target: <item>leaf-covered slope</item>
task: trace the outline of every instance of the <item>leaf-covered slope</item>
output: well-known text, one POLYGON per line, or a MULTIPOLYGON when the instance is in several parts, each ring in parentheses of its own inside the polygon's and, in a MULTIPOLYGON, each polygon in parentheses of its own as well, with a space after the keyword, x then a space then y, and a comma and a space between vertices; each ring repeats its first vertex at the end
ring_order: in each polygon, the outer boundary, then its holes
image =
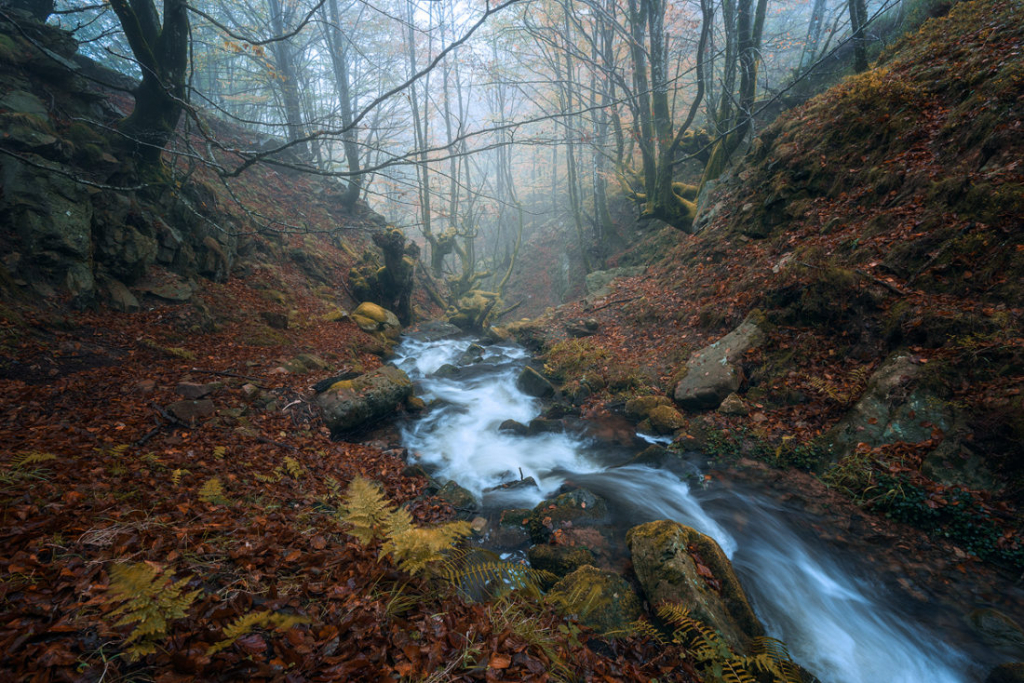
MULTIPOLYGON (((920 444, 869 453, 852 467, 860 478, 850 492, 868 499, 891 489, 902 507, 889 513, 948 531, 957 542, 1010 565, 1023 562, 1018 507, 1024 495, 1024 405, 1024 194, 1024 81, 1024 30, 1017 3, 993 0, 958 3, 947 16, 931 20, 890 50, 878 65, 781 116, 754 141, 746 157, 714 188, 696 223, 704 230, 696 236, 662 234, 673 243, 645 276, 623 279, 607 298, 571 305, 539 321, 549 337, 565 337, 565 324, 593 317, 600 333, 569 345, 582 357, 605 358, 604 371, 626 366, 644 375, 641 383, 586 391, 602 395, 649 391, 671 394, 691 352, 722 337, 756 307, 765 313, 767 344, 742 358, 744 380, 739 392, 749 415, 690 414, 685 434, 712 434, 712 447, 763 457, 773 463, 826 469, 830 456, 814 448, 866 390, 864 380, 895 352, 907 354, 924 369, 915 383, 960 417, 954 442, 963 471, 939 482, 922 470, 922 459, 950 434, 940 433, 920 444), (958 536, 947 523, 974 530, 958 536)), ((572 392, 582 377, 565 377, 572 392)), ((553 358, 570 347, 556 346, 553 358)))

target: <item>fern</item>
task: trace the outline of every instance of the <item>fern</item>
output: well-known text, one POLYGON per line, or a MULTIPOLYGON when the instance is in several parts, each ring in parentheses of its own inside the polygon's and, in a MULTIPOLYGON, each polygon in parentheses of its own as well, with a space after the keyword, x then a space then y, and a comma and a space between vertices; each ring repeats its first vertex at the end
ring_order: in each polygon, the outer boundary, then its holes
POLYGON ((34 465, 55 460, 57 459, 57 456, 51 453, 35 451, 31 451, 15 455, 11 461, 11 468, 22 469, 34 465))
POLYGON ((523 564, 500 560, 492 553, 475 548, 450 551, 441 564, 439 571, 440 576, 454 585, 465 595, 475 599, 485 595, 492 596, 500 596, 512 591, 519 591, 540 599, 542 585, 554 583, 558 577, 548 571, 535 569, 523 564))
POLYGON ((667 645, 668 643, 660 630, 645 618, 640 618, 631 624, 633 631, 639 636, 649 638, 663 645, 667 645))
POLYGON ((199 498, 206 503, 217 504, 223 504, 227 502, 220 479, 216 477, 212 477, 205 482, 198 492, 199 498))
POLYGON ((302 467, 296 459, 290 456, 286 456, 284 459, 284 468, 288 475, 293 479, 298 480, 302 478, 304 471, 302 467))
POLYGON ((377 537, 383 535, 392 515, 392 504, 384 495, 379 487, 363 477, 355 477, 350 484, 343 500, 344 509, 339 512, 339 518, 351 526, 349 533, 365 545, 377 537))
POLYGON ((224 638, 208 648, 206 654, 211 656, 231 646, 241 638, 247 635, 257 628, 273 629, 283 633, 299 624, 309 623, 309 619, 293 615, 286 615, 269 611, 251 612, 236 619, 223 630, 224 638))
POLYGON ((414 575, 422 571, 430 564, 441 559, 443 552, 453 548, 458 541, 472 533, 469 523, 464 521, 452 522, 434 527, 425 528, 414 526, 407 510, 400 508, 392 512, 386 523, 387 539, 381 549, 382 554, 390 555, 392 559, 400 569, 414 575))
POLYGON ((702 665, 705 676, 728 683, 756 683, 764 679, 758 676, 758 672, 767 674, 771 683, 801 683, 802 679, 798 667, 792 660, 784 643, 774 638, 762 637, 754 640, 751 656, 737 656, 713 629, 690 616, 688 609, 677 603, 663 603, 656 609, 659 616, 674 627, 673 642, 686 646, 691 655, 702 665))
POLYGON ((259 473, 254 474, 255 479, 261 483, 265 483, 274 484, 280 481, 282 477, 276 470, 269 475, 259 473))
POLYGON ((177 487, 180 483, 183 476, 191 473, 187 470, 178 468, 172 471, 171 478, 171 482, 173 486, 177 487))
POLYGON ((187 609, 201 591, 182 592, 192 577, 187 577, 175 582, 168 577, 161 576, 159 571, 147 563, 115 564, 110 571, 111 580, 107 590, 109 595, 107 602, 120 605, 108 614, 108 618, 121 617, 114 623, 115 627, 136 624, 125 641, 127 657, 133 661, 156 651, 157 642, 166 636, 169 621, 187 616, 187 609))
POLYGON ((220 460, 224 458, 228 449, 222 445, 218 445, 213 450, 213 454, 214 458, 220 460))

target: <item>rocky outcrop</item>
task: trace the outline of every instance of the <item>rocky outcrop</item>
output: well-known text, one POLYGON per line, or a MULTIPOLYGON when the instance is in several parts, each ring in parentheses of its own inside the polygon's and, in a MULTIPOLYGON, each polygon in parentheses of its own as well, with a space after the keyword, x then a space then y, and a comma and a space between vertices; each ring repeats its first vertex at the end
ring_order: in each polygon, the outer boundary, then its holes
POLYGON ((350 380, 338 381, 316 397, 315 401, 327 426, 333 435, 343 434, 375 422, 392 414, 411 396, 413 388, 411 381, 403 371, 392 366, 383 367, 350 380))
POLYGON ((716 342, 692 354, 686 364, 686 373, 676 386, 674 394, 675 401, 686 410, 697 411, 717 408, 729 395, 737 391, 742 383, 743 373, 737 363, 745 352, 758 346, 763 342, 764 335, 757 321, 758 316, 752 314, 738 327, 716 342))
POLYGON ((752 639, 764 635, 764 628, 756 617, 728 559, 714 540, 691 528, 673 521, 661 520, 634 527, 627 534, 626 540, 631 552, 634 569, 646 597, 651 605, 667 602, 683 604, 694 617, 717 630, 734 651, 745 651, 752 639))
POLYGON ((607 636, 628 635, 633 632, 631 624, 639 618, 642 612, 640 600, 627 582, 617 574, 600 570, 590 565, 584 565, 558 581, 547 594, 547 601, 552 604, 563 614, 576 616, 580 622, 601 632, 607 636))

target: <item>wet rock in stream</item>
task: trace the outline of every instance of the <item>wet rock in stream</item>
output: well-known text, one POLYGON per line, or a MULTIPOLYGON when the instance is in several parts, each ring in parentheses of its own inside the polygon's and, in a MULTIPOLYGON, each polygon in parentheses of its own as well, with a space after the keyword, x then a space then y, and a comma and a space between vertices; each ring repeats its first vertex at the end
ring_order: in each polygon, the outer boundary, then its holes
POLYGON ((548 593, 547 600, 563 614, 576 616, 580 622, 597 630, 609 637, 624 636, 634 633, 631 624, 642 615, 641 602, 631 586, 618 574, 601 570, 589 565, 584 565, 558 581, 548 593))
POLYGON ((592 526, 605 522, 608 512, 607 505, 604 500, 586 489, 579 488, 540 503, 532 511, 529 518, 529 530, 531 538, 535 543, 546 543, 554 531, 573 526, 592 526))
POLYGON ((686 607, 693 616, 717 630, 734 651, 747 651, 752 639, 765 635, 764 628, 754 613, 730 562, 714 540, 696 530, 674 521, 662 520, 639 525, 628 532, 626 540, 632 554, 634 570, 650 604, 655 605, 663 602, 678 603, 686 607))

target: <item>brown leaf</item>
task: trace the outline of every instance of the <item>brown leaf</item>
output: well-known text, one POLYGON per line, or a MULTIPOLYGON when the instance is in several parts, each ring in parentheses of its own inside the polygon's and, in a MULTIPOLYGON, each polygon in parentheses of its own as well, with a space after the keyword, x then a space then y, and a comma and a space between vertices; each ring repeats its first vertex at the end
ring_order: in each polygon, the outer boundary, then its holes
POLYGON ((489 660, 489 667, 496 669, 505 669, 509 667, 511 663, 511 658, 505 654, 493 653, 489 660))

